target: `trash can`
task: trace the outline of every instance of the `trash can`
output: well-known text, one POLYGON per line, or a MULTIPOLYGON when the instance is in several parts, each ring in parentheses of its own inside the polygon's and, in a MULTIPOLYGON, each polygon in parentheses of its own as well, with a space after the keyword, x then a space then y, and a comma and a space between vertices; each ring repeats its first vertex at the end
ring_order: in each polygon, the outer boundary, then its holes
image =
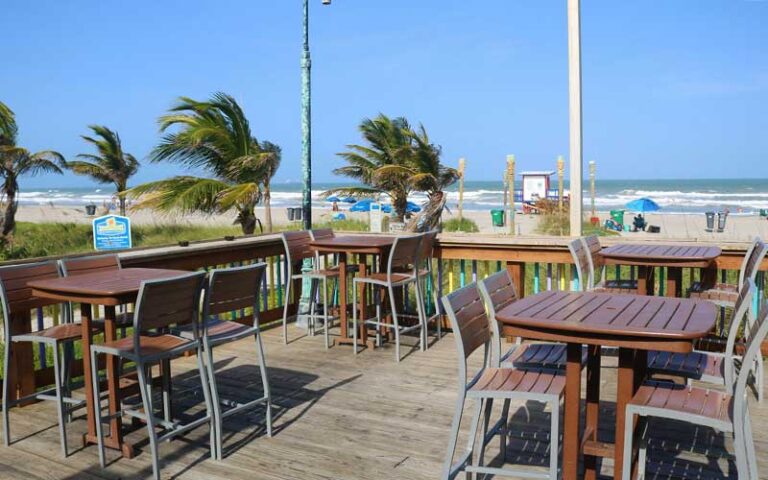
POLYGON ((292 221, 294 221, 294 211, 295 209, 291 207, 289 207, 286 209, 287 213, 287 218, 289 222, 292 221))
POLYGON ((760 209, 759 212, 760 217, 768 217, 768 209, 760 209))
POLYGON ((492 219, 492 225, 495 227, 504 227, 505 223, 505 217, 503 209, 494 209, 490 211, 492 219))
POLYGON ((613 220, 620 225, 624 225, 624 218, 625 210, 610 210, 610 215, 613 220))
POLYGON ((718 212, 718 226, 717 231, 719 232, 723 232, 725 228, 727 216, 729 214, 726 212, 718 212))
POLYGON ((87 215, 92 216, 96 214, 97 205, 91 204, 90 205, 86 205, 85 208, 87 215))
POLYGON ((715 212, 711 211, 709 211, 705 213, 706 217, 706 231, 710 232, 714 230, 715 212))
POLYGON ((302 221, 303 219, 303 209, 300 207, 296 207, 298 208, 294 208, 294 220, 297 221, 302 221))

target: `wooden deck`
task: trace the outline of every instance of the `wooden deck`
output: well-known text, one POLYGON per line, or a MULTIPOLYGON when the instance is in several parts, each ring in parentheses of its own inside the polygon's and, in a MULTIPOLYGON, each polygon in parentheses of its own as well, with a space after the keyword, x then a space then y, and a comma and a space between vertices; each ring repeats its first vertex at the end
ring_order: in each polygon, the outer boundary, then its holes
MULTIPOLYGON (((324 351, 322 337, 298 339, 285 347, 279 328, 264 333, 275 408, 274 437, 263 436, 262 409, 226 421, 225 460, 217 463, 208 458, 208 429, 203 427, 178 440, 160 445, 164 478, 205 479, 438 479, 457 393, 455 343, 449 334, 426 352, 414 352, 397 365, 392 347, 362 352, 354 358, 350 347, 340 346, 324 351)), ((55 410, 51 401, 11 411, 12 447, 0 447, 0 479, 121 479, 148 478, 152 472, 148 453, 143 451, 133 460, 122 459, 114 452, 108 452, 109 467, 104 471, 99 468, 96 448, 75 449, 86 426, 82 416, 69 425, 69 440, 73 454, 67 459, 60 458, 55 410)), ((649 457, 662 460, 676 475, 663 472, 648 478, 736 478, 731 442, 713 431, 672 422, 650 424, 655 437, 649 457)), ((512 428, 514 437, 507 459, 544 466, 549 417, 536 402, 512 407, 512 428)), ((249 359, 253 358, 253 341, 245 340, 216 351, 223 394, 236 397, 260 390, 258 372, 249 359)), ((177 413, 193 415, 203 405, 193 372, 194 360, 189 358, 175 361, 175 397, 178 401, 177 413)), ((753 401, 751 411, 762 478, 768 478, 768 403, 761 406, 753 401)), ((615 358, 604 358, 603 387, 607 393, 615 390, 615 358)), ((613 404, 609 402, 602 406, 601 430, 608 440, 612 435, 613 404)), ((145 446, 145 429, 138 428, 128 436, 145 446)), ((485 457, 492 460, 499 454, 494 443, 485 457)), ((609 473, 607 460, 603 470, 609 473)))

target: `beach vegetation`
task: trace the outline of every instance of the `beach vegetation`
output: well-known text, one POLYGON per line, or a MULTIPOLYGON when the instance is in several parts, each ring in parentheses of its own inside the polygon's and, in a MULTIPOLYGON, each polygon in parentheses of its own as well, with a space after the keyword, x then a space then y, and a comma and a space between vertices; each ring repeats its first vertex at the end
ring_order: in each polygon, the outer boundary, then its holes
POLYGON ((269 181, 279 165, 280 148, 269 142, 259 142, 252 134, 248 120, 239 104, 229 95, 219 92, 206 101, 199 101, 186 97, 180 97, 169 113, 159 119, 160 130, 165 133, 159 145, 153 149, 150 158, 152 162, 172 162, 193 170, 204 170, 210 177, 184 175, 147 183, 128 189, 127 194, 138 199, 137 208, 149 208, 164 212, 174 211, 183 213, 202 212, 212 214, 219 214, 235 209, 237 213, 235 224, 239 225, 244 234, 254 234, 257 223, 255 208, 269 188, 269 181))
POLYGON ((111 130, 105 126, 91 125, 89 126, 94 136, 82 135, 82 139, 95 148, 96 154, 89 153, 76 155, 78 160, 68 161, 66 167, 76 174, 90 177, 99 183, 115 185, 119 200, 119 214, 125 216, 126 212, 126 201, 124 192, 128 189, 128 179, 138 171, 139 163, 137 159, 129 153, 123 151, 121 140, 117 132, 111 130))
POLYGON ((349 144, 346 151, 338 154, 348 164, 334 170, 335 174, 347 177, 359 182, 359 186, 338 188, 328 191, 327 195, 340 194, 358 197, 378 197, 384 194, 388 195, 392 203, 394 221, 401 222, 406 218, 408 194, 418 191, 426 192, 429 200, 421 216, 409 223, 409 229, 428 229, 437 225, 445 203, 444 189, 458 179, 458 172, 440 163, 441 147, 431 142, 424 127, 413 128, 405 117, 390 118, 382 113, 372 119, 364 119, 358 127, 365 144, 349 144))
POLYGON ((467 218, 452 218, 442 223, 442 230, 445 232, 460 232, 475 233, 480 231, 478 226, 476 222, 471 219, 467 218))
POLYGON ((8 107, 0 102, 0 183, 0 208, 2 212, 0 218, 0 240, 5 241, 13 234, 16 226, 15 216, 18 208, 19 181, 22 176, 33 176, 45 173, 52 173, 61 174, 66 161, 63 156, 56 151, 48 150, 33 152, 17 144, 18 136, 18 128, 13 111, 8 107))

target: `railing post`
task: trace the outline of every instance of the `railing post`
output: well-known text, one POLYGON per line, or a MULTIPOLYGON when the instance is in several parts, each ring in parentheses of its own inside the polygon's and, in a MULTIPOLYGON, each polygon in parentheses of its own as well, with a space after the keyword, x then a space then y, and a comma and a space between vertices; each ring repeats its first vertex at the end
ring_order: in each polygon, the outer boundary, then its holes
POLYGON ((519 262, 513 262, 509 261, 506 263, 506 267, 509 272, 516 289, 519 297, 521 298, 525 296, 525 263, 519 262))
POLYGON ((536 294, 540 292, 540 265, 537 261, 537 263, 534 263, 534 273, 533 284, 534 294, 536 294))

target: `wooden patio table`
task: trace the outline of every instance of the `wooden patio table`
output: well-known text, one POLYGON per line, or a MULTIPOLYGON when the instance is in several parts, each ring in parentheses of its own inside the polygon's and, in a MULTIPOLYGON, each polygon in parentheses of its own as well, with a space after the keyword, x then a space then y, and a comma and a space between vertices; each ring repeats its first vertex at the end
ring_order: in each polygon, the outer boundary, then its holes
MULTIPOLYGON (((169 278, 189 272, 178 270, 143 268, 125 268, 123 269, 90 273, 68 277, 33 281, 28 284, 36 297, 81 303, 82 349, 88 431, 84 438, 84 444, 96 443, 96 429, 95 402, 92 386, 92 376, 99 373, 91 371, 91 352, 93 320, 92 305, 104 305, 104 341, 113 341, 117 339, 116 315, 115 306, 135 302, 142 281, 169 278)), ((107 386, 109 398, 110 415, 115 415, 110 421, 110 435, 105 438, 105 446, 121 451, 125 457, 131 458, 134 454, 132 445, 123 441, 121 419, 116 413, 120 411, 121 383, 116 377, 118 366, 116 357, 109 355, 106 364, 108 376, 107 386)))
MULTIPOLYGON (((339 302, 341 330, 341 336, 339 343, 350 344, 354 341, 349 334, 347 326, 348 319, 347 306, 347 286, 346 281, 348 258, 348 254, 357 254, 359 266, 358 276, 366 276, 366 259, 367 255, 379 256, 379 267, 381 271, 386 271, 386 263, 389 251, 394 243, 395 237, 384 235, 345 235, 310 242, 310 248, 320 254, 337 254, 339 271, 339 302)), ((373 342, 368 342, 367 330, 363 322, 360 322, 360 335, 358 339, 359 344, 373 348, 373 342)), ((364 287, 361 283, 359 298, 359 308, 362 316, 366 310, 364 287)))
POLYGON ((614 457, 614 479, 621 479, 625 416, 625 407, 645 378, 648 350, 686 353, 691 351, 695 340, 704 337, 715 324, 717 312, 714 304, 702 300, 604 293, 548 291, 521 299, 500 310, 495 316, 503 325, 503 335, 567 343, 566 389, 565 394, 563 465, 563 479, 576 480, 579 451, 584 455, 585 479, 592 480, 596 477, 596 457, 614 457), (600 442, 597 437, 600 394, 600 346, 619 347, 616 405, 615 444, 600 442), (582 442, 579 429, 580 413, 581 363, 583 345, 588 345, 586 405, 586 423, 582 442))
POLYGON ((699 246, 647 243, 623 243, 600 250, 600 254, 604 259, 606 265, 625 265, 638 267, 638 294, 643 295, 653 294, 654 290, 653 271, 654 267, 667 267, 666 295, 672 297, 681 297, 682 268, 702 268, 702 281, 714 283, 716 276, 716 270, 715 261, 722 253, 720 248, 715 246, 699 246))

